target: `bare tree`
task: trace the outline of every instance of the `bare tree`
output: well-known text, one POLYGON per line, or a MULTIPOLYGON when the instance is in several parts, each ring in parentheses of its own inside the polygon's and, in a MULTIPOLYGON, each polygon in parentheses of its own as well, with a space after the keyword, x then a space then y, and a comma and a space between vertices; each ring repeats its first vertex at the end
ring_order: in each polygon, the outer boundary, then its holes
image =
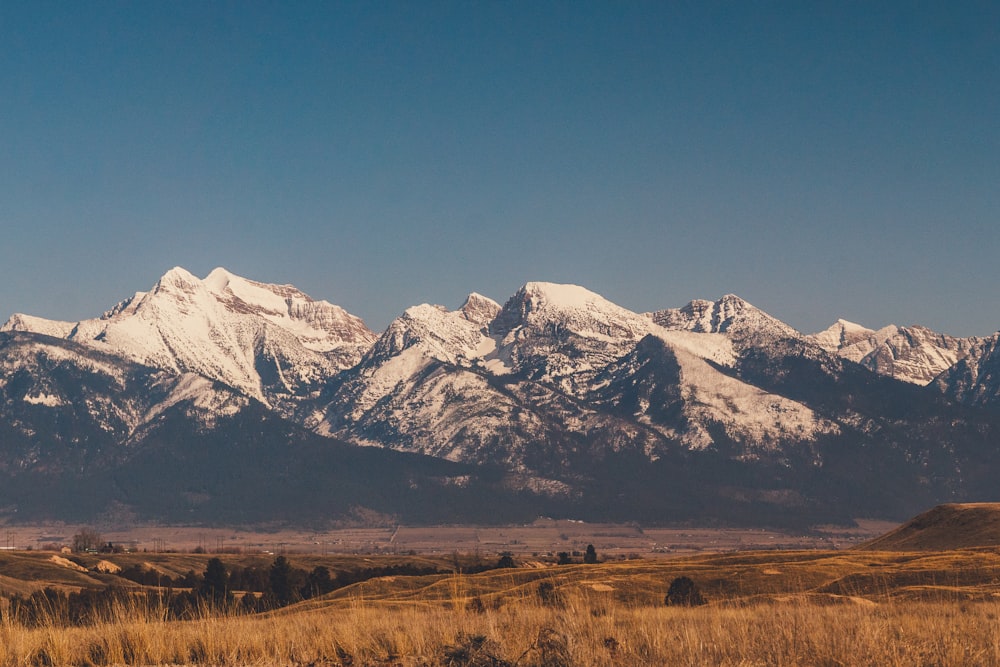
POLYGON ((82 528, 79 532, 73 535, 72 540, 72 550, 76 552, 82 552, 90 550, 96 550, 103 546, 103 537, 99 532, 91 528, 82 528))

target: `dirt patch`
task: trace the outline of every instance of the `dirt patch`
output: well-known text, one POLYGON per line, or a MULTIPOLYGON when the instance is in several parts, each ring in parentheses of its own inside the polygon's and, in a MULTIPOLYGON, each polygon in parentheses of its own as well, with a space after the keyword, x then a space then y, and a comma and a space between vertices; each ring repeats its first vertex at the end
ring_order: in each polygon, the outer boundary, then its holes
POLYGON ((97 563, 94 569, 99 572, 107 574, 116 574, 122 571, 122 568, 116 564, 106 560, 102 560, 97 563))
POLYGON ((872 607, 877 606, 877 603, 871 600, 865 598, 854 596, 849 596, 849 601, 854 604, 861 606, 865 606, 872 607))
POLYGON ((48 559, 52 562, 58 565, 81 572, 87 572, 87 569, 77 564, 72 561, 57 555, 53 555, 48 559))

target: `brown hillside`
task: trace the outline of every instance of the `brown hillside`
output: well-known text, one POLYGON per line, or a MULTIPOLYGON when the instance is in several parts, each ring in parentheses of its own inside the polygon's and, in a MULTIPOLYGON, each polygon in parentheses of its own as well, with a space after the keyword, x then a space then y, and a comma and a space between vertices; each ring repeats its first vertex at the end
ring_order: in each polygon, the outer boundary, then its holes
POLYGON ((903 551, 940 550, 993 547, 1000 547, 1000 503, 972 503, 968 504, 947 504, 938 506, 912 519, 894 530, 857 547, 864 550, 903 551))

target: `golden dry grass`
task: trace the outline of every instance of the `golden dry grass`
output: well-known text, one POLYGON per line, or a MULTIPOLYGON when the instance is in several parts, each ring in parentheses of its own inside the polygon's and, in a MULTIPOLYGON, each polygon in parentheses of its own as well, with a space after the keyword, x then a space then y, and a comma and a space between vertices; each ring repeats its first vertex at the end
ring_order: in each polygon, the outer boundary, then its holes
POLYGON ((629 605, 585 595, 569 594, 562 606, 549 607, 530 597, 479 613, 468 613, 458 604, 385 605, 356 598, 343 605, 256 617, 207 618, 186 622, 164 622, 154 617, 133 617, 128 609, 94 627, 25 629, 7 624, 0 625, 0 665, 208 664, 217 665, 505 665, 942 665, 1000 665, 1000 604, 993 602, 971 604, 951 601, 825 604, 801 595, 781 603, 717 604, 692 609, 629 605))
MULTIPOLYGON (((101 622, 90 627, 22 627, 8 621, 0 622, 0 666, 43 665, 428 665, 886 665, 1000 665, 1000 555, 982 550, 929 553, 838 552, 760 552, 708 555, 683 559, 493 571, 471 576, 388 577, 369 581, 267 615, 219 617, 208 615, 194 621, 166 621, 160 613, 120 605, 101 622), (697 582, 711 604, 693 609, 665 607, 662 600, 671 579, 687 575, 697 582), (554 604, 539 597, 539 584, 552 585, 554 604)), ((37 573, 40 560, 15 561, 21 574, 37 573)), ((169 566, 171 570, 198 566, 186 556, 169 566)))
POLYGON ((908 551, 958 549, 983 547, 994 548, 1000 545, 1000 503, 943 504, 921 514, 895 529, 860 546, 859 549, 876 550, 904 550, 908 551))

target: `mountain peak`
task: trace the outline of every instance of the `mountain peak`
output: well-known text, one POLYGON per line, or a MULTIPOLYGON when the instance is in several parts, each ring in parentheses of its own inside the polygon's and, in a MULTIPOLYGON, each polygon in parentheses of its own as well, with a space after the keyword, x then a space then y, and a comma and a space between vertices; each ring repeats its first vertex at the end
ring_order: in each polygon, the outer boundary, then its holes
POLYGON ((528 282, 510 298, 490 326, 492 334, 504 336, 521 327, 554 327, 586 337, 613 338, 637 341, 649 332, 650 326, 646 318, 613 303, 596 293, 576 285, 541 282, 528 282))
POLYGON ((863 326, 844 319, 838 319, 835 323, 823 331, 807 336, 807 338, 827 351, 833 353, 837 353, 844 348, 866 339, 876 334, 876 332, 863 326))
POLYGON ((158 281, 156 287, 158 288, 165 285, 188 285, 202 282, 198 278, 182 267, 176 266, 166 272, 158 281))
POLYGON ((684 330, 700 333, 724 333, 736 342, 747 342, 761 338, 772 339, 797 337, 798 333, 793 328, 754 306, 740 297, 733 294, 726 294, 715 302, 704 300, 693 300, 683 307, 662 310, 647 314, 657 324, 669 330, 684 330))
POLYGON ((224 290, 231 280, 238 277, 231 273, 223 267, 217 267, 210 272, 203 281, 211 290, 216 292, 224 290))
POLYGON ((871 330, 861 325, 853 322, 842 318, 838 318, 835 324, 847 330, 871 330))
POLYGON ((501 307, 498 303, 489 298, 472 291, 468 296, 459 311, 466 320, 483 326, 487 325, 499 314, 501 307))
POLYGON ((166 271, 150 292, 138 292, 99 317, 72 324, 51 322, 24 316, 14 319, 7 326, 69 339, 92 348, 109 351, 136 363, 173 372, 193 372, 226 384, 262 401, 265 393, 280 400, 313 391, 325 376, 355 364, 376 337, 359 319, 338 306, 314 300, 290 285, 271 285, 242 278, 218 267, 202 280, 179 266, 166 271))
POLYGON ((61 338, 67 337, 73 329, 75 323, 47 319, 18 313, 14 313, 0 328, 0 332, 15 331, 26 331, 61 338))
POLYGON ((717 303, 729 305, 733 307, 752 307, 752 305, 744 299, 735 294, 727 293, 720 298, 717 303))
POLYGON ((521 289, 518 294, 550 304, 573 308, 586 307, 590 304, 597 302, 607 302, 603 297, 583 287, 572 284, 561 284, 546 282, 528 282, 521 289))
POLYGON ((169 296, 179 301, 186 301, 199 300, 204 297, 205 287, 201 280, 182 267, 174 267, 165 273, 156 283, 149 295, 162 295, 169 296))

